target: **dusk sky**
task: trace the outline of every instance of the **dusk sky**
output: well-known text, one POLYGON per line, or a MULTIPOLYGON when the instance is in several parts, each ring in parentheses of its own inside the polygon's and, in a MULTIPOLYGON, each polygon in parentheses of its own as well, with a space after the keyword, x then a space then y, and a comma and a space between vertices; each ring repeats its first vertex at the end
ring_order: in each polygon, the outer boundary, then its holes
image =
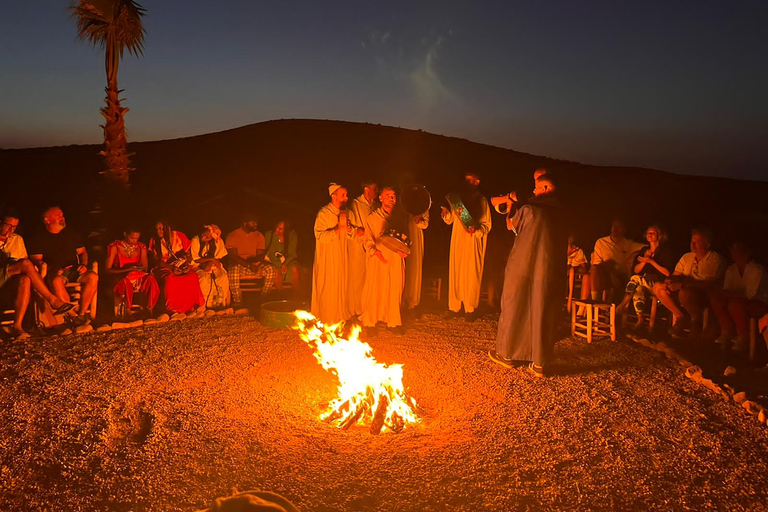
MULTIPOLYGON (((130 141, 159 140, 207 133, 274 119, 307 118, 367 122, 418 129, 531 153, 589 163, 651 167, 681 173, 768 180, 768 39, 765 34, 768 5, 766 0, 710 1, 559 1, 523 2, 503 1, 377 2, 144 0, 146 40, 142 59, 126 54, 119 71, 130 141)), ((5 2, 0 29, 0 148, 96 143, 102 140, 100 109, 104 95, 103 52, 76 39, 76 27, 64 1, 5 2)))

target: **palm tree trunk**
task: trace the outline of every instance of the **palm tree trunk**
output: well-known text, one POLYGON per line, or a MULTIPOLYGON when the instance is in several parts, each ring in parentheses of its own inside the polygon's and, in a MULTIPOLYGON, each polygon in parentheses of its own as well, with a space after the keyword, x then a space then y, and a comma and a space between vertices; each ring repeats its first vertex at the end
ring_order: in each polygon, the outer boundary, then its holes
POLYGON ((111 181, 125 188, 129 187, 130 159, 130 155, 127 151, 127 143, 124 120, 124 116, 128 109, 121 106, 119 95, 122 91, 118 89, 117 78, 120 56, 116 45, 108 39, 106 46, 106 72, 107 76, 106 99, 106 106, 101 109, 101 113, 105 120, 105 124, 101 125, 104 131, 105 149, 99 153, 105 157, 105 170, 101 172, 111 181))

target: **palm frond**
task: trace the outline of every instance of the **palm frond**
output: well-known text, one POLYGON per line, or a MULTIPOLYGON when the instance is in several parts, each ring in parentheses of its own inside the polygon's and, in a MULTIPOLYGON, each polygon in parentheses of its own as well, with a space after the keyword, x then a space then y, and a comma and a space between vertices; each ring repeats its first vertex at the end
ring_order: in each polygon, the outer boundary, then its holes
POLYGON ((78 37, 104 49, 108 42, 114 44, 121 57, 125 49, 137 57, 143 53, 143 43, 145 32, 141 19, 146 10, 133 0, 78 0, 71 5, 72 15, 77 21, 78 37))

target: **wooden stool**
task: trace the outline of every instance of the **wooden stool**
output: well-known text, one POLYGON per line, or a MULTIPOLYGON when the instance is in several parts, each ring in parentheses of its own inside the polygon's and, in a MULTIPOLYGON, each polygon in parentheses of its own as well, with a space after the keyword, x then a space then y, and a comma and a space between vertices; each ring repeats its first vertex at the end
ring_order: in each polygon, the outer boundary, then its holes
POLYGON ((242 276, 240 279, 240 286, 241 292, 252 293, 256 293, 261 292, 264 279, 263 277, 258 277, 251 275, 247 276, 242 276))
POLYGON ((571 312, 571 336, 585 338, 590 344, 594 337, 608 336, 612 341, 616 341, 616 306, 612 303, 593 303, 586 301, 578 300, 574 300, 571 312), (587 316, 584 320, 578 318, 576 312, 581 307, 585 308, 587 316))
POLYGON ((428 295, 439 301, 441 297, 442 287, 442 278, 433 278, 428 281, 427 295, 428 295))

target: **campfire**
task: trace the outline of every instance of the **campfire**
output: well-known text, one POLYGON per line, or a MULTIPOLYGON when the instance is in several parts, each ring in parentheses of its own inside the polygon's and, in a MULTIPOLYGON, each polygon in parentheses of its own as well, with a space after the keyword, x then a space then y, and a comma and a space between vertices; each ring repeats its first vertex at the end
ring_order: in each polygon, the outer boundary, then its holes
POLYGON ((354 325, 347 340, 343 336, 343 323, 326 326, 307 311, 295 311, 297 322, 294 328, 299 331, 301 337, 313 350, 313 354, 322 367, 337 377, 339 381, 337 398, 330 403, 320 419, 346 430, 356 424, 369 425, 371 434, 379 434, 385 427, 394 432, 401 432, 408 423, 417 423, 419 419, 415 411, 419 409, 414 400, 406 395, 402 383, 403 369, 401 364, 387 365, 376 361, 368 344, 359 340, 360 328, 354 325))

